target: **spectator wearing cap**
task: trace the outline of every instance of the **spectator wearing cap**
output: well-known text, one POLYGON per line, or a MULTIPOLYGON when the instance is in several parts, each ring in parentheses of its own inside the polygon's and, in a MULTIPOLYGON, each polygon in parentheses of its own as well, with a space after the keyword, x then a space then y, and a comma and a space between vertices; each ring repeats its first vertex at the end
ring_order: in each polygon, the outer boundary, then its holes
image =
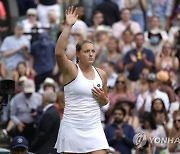
POLYGON ((35 85, 33 80, 29 79, 28 79, 24 81, 23 88, 23 92, 20 93, 14 96, 10 103, 11 104, 10 109, 10 116, 11 120, 15 123, 16 127, 16 130, 15 135, 21 135, 25 137, 26 137, 29 142, 30 146, 35 134, 34 122, 35 120, 34 118, 35 112, 38 106, 40 106, 42 103, 42 99, 41 95, 35 92, 35 85))
POLYGON ((148 85, 148 90, 143 93, 139 94, 137 98, 136 106, 137 110, 139 113, 140 115, 143 111, 147 111, 150 112, 151 110, 152 100, 157 99, 155 98, 159 98, 163 100, 166 110, 167 111, 169 111, 169 100, 168 95, 164 92, 163 92, 158 89, 158 85, 157 78, 155 73, 150 73, 150 75, 149 73, 147 77, 148 85))
POLYGON ((146 68, 151 69, 153 67, 155 60, 155 59, 154 55, 152 51, 143 47, 144 43, 144 37, 143 33, 137 33, 135 36, 134 40, 136 44, 136 48, 131 50, 125 55, 123 61, 124 61, 124 65, 125 71, 126 69, 129 74, 128 77, 131 81, 137 81, 139 79, 139 75, 142 69, 146 67, 146 68))
POLYGON ((15 70, 18 63, 22 61, 29 63, 26 61, 30 59, 29 51, 30 43, 28 39, 24 36, 23 35, 23 25, 21 22, 17 22, 15 27, 14 30, 14 35, 10 36, 7 36, 2 43, 0 50, 1 55, 4 60, 4 62, 6 73, 6 78, 12 79, 13 70, 15 70))
POLYGON ((37 10, 35 8, 31 8, 27 10, 26 14, 27 18, 23 20, 22 20, 24 31, 24 32, 29 40, 32 42, 36 40, 37 40, 38 33, 42 32, 43 30, 41 29, 42 27, 41 23, 37 20, 37 10))
POLYGON ((53 103, 55 103, 57 99, 57 95, 55 92, 51 91, 45 91, 43 94, 42 104, 44 108, 43 111, 43 113, 38 126, 37 128, 37 132, 36 137, 33 142, 32 145, 32 151, 33 151, 37 154, 47 154, 51 153, 56 154, 56 150, 54 149, 54 145, 55 145, 59 128, 60 122, 60 118, 57 110, 54 106, 53 103))
POLYGON ((42 94, 46 91, 49 90, 50 91, 57 92, 59 90, 58 87, 58 86, 54 79, 53 79, 49 77, 47 77, 41 85, 40 87, 41 87, 38 92, 41 94, 42 94))
POLYGON ((33 154, 29 152, 28 151, 28 143, 27 139, 22 136, 16 136, 16 138, 15 136, 11 142, 11 154, 33 154))

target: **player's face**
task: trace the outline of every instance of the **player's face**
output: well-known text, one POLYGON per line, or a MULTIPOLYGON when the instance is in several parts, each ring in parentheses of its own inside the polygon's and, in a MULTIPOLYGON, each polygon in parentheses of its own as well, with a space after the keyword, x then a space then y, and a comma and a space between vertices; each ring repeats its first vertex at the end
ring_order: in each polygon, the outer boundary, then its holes
POLYGON ((92 64, 93 64, 95 59, 96 53, 94 47, 95 46, 91 43, 86 43, 82 45, 82 47, 81 51, 77 53, 77 55, 79 59, 80 62, 84 64, 89 64, 87 63, 92 64))

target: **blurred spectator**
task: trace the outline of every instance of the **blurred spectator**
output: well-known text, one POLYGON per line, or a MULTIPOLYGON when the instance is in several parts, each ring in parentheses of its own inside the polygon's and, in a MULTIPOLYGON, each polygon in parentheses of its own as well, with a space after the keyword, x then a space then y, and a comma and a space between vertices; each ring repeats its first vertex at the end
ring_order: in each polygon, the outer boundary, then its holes
POLYGON ((57 18, 56 12, 54 10, 50 10, 48 13, 48 17, 50 25, 49 26, 49 31, 50 39, 54 42, 58 41, 57 40, 57 37, 60 30, 60 28, 59 30, 60 25, 57 18))
MULTIPOLYGON (((80 2, 80 0, 62 0, 63 1, 64 9, 65 10, 70 6, 77 6, 80 2)), ((60 1, 61 1, 61 0, 60 0, 60 1)))
POLYGON ((29 8, 31 9, 28 9, 26 13, 27 17, 26 19, 22 20, 24 33, 31 42, 31 43, 37 40, 38 38, 38 34, 43 31, 41 23, 37 20, 37 10, 33 8, 29 8))
POLYGON ((115 107, 113 111, 114 121, 113 123, 106 126, 104 131, 109 144, 112 147, 116 150, 123 154, 131 154, 131 149, 132 149, 134 145, 133 143, 134 131, 132 127, 133 126, 131 126, 125 122, 124 121, 125 115, 126 117, 126 113, 125 109, 119 106, 117 107, 115 107))
POLYGON ((159 89, 164 92, 168 94, 169 99, 171 103, 171 106, 173 102, 176 102, 175 94, 173 88, 172 83, 172 79, 171 81, 168 73, 167 71, 160 70, 162 71, 157 72, 157 79, 159 82, 159 89))
POLYGON ((178 58, 180 62, 180 5, 179 3, 179 8, 176 17, 176 26, 170 28, 169 35, 169 39, 170 43, 174 46, 172 47, 175 47, 176 52, 176 55, 178 58))
POLYGON ((5 20, 6 18, 6 12, 2 1, 0 0, 0 20, 5 20))
POLYGON ((44 32, 39 35, 39 40, 34 42, 32 45, 31 49, 32 61, 32 65, 35 71, 35 78, 36 90, 39 90, 40 86, 40 84, 44 81, 46 77, 53 77, 53 73, 55 74, 56 72, 56 66, 54 52, 55 46, 54 42, 52 42, 49 38, 48 34, 45 32, 44 32), (55 72, 53 72, 54 70, 55 72))
MULTIPOLYGON (((105 52, 101 52, 99 55, 98 59, 99 63, 100 64, 106 61, 108 61, 112 62, 116 65, 117 65, 119 60, 120 61, 122 62, 121 53, 120 55, 118 48, 119 50, 118 45, 118 40, 114 37, 111 36, 109 39, 109 40, 106 45, 106 48, 105 52)), ((121 69, 124 67, 122 66, 121 66, 122 68, 121 69)))
POLYGON ((30 79, 33 79, 34 77, 31 73, 31 71, 29 67, 27 66, 25 62, 19 62, 17 65, 16 69, 13 73, 13 80, 17 83, 19 81, 20 77, 23 77, 24 76, 30 79))
POLYGON ((94 11, 92 15, 92 18, 91 25, 92 26, 88 27, 88 34, 87 38, 91 40, 95 40, 94 39, 96 32, 96 31, 99 26, 100 28, 102 24, 104 27, 103 23, 104 21, 104 17, 102 13, 103 12, 101 12, 97 10, 98 11, 94 11))
POLYGON ((28 151, 28 145, 29 147, 27 139, 22 136, 17 136, 12 139, 10 149, 11 147, 11 154, 33 154, 29 152, 28 151))
POLYGON ((49 24, 48 17, 48 13, 50 10, 54 10, 57 16, 58 24, 60 20, 60 7, 58 3, 57 4, 57 0, 38 0, 37 11, 38 18, 41 23, 44 27, 47 27, 49 24))
POLYGON ((18 63, 23 61, 26 62, 30 57, 29 53, 29 48, 30 44, 26 37, 24 36, 23 35, 23 24, 19 22, 18 22, 15 27, 14 30, 14 35, 12 36, 7 36, 4 40, 0 49, 0 51, 4 60, 5 67, 6 73, 6 78, 8 78, 12 79, 12 75, 14 70, 15 70, 18 63))
POLYGON ((71 33, 71 37, 70 35, 71 39, 70 37, 69 42, 66 49, 66 54, 68 58, 74 62, 76 62, 76 44, 79 42, 84 40, 85 38, 86 40, 86 33, 82 30, 79 28, 75 29, 77 30, 72 30, 71 33))
POLYGON ((119 45, 120 51, 122 54, 122 58, 124 58, 124 57, 128 51, 134 49, 136 45, 135 46, 134 39, 134 34, 130 28, 130 26, 129 26, 122 32, 122 36, 119 40, 119 45))
POLYGON ((116 80, 118 76, 118 74, 116 72, 116 67, 115 69, 116 66, 113 62, 107 61, 103 63, 99 66, 106 72, 107 76, 107 83, 108 91, 112 90, 114 88, 116 80))
POLYGON ((0 44, 1 46, 1 42, 3 38, 2 34, 4 34, 2 33, 7 31, 7 27, 5 26, 5 22, 7 18, 6 19, 7 15, 6 17, 6 12, 2 1, 0 0, 0 34, 1 32, 0 40, 0 44))
POLYGON ((42 101, 42 99, 41 95, 35 92, 35 85, 33 80, 29 79, 27 80, 25 80, 23 86, 23 92, 20 93, 14 96, 14 97, 10 103, 11 103, 10 110, 10 116, 11 120, 15 123, 16 127, 16 130, 15 135, 21 135, 27 138, 28 141, 31 147, 31 143, 35 136, 34 119, 35 121, 34 116, 36 116, 36 111, 37 107, 41 105, 42 101))
POLYGON ((163 70, 168 72, 170 79, 171 77, 172 84, 173 86, 177 84, 177 72, 179 68, 179 61, 177 57, 176 57, 174 52, 173 51, 172 45, 168 42, 165 42, 163 45, 161 53, 161 55, 156 57, 156 65, 155 63, 156 70, 163 70))
POLYGON ((169 106, 170 104, 168 96, 165 92, 160 91, 158 88, 158 84, 156 76, 157 75, 153 73, 149 73, 151 74, 148 74, 147 79, 148 83, 148 87, 149 89, 143 93, 138 95, 136 105, 136 106, 139 114, 140 116, 143 111, 147 111, 149 112, 151 111, 152 101, 153 100, 157 98, 159 98, 163 100, 166 110, 167 111, 169 111, 169 106))
POLYGON ((173 127, 170 131, 169 138, 170 136, 173 140, 173 142, 169 143, 168 146, 169 152, 175 153, 179 153, 180 151, 180 143, 175 141, 176 140, 178 139, 176 138, 180 138, 180 110, 176 110, 175 112, 174 110, 173 117, 173 127))
POLYGON ((49 91, 58 92, 59 89, 57 83, 54 81, 55 80, 49 77, 47 77, 41 85, 39 91, 37 91, 41 94, 42 94, 46 91, 49 91))
MULTIPOLYGON (((145 110, 140 118, 141 125, 140 126, 138 131, 136 132, 142 132, 146 133, 147 138, 152 137, 157 137, 161 139, 164 138, 166 138, 166 134, 164 129, 163 126, 159 125, 156 125, 156 123, 154 118, 150 112, 146 112, 145 110)), ((146 153, 152 153, 154 152, 159 154, 161 152, 165 152, 166 154, 166 151, 163 151, 166 149, 167 145, 167 143, 162 142, 160 143, 154 142, 150 145, 152 146, 151 152, 149 152, 145 151, 148 149, 143 148, 143 152, 146 153)), ((139 151, 138 148, 137 151, 139 151)))
MULTIPOLYGON (((5 69, 4 63, 2 59, 2 57, 0 57, 0 80, 4 79, 5 77, 6 72, 5 69)), ((0 53, 0 55, 1 55, 1 54, 0 53)))
POLYGON ((160 30, 156 29, 152 29, 154 30, 150 30, 148 33, 148 40, 145 42, 144 47, 145 47, 149 49, 153 52, 155 56, 159 56, 161 52, 164 41, 161 34, 160 30))
POLYGON ((132 81, 137 81, 139 79, 139 75, 142 69, 146 67, 146 68, 151 69, 153 67, 155 60, 155 58, 151 50, 147 49, 143 47, 144 41, 144 35, 141 33, 137 33, 134 39, 136 44, 136 48, 129 51, 125 56, 123 61, 124 61, 125 68, 129 73, 129 74, 128 78, 132 81))
POLYGON ((104 16, 103 16, 102 12, 101 12, 97 10, 98 11, 94 11, 92 15, 92 29, 95 30, 96 30, 97 27, 103 24, 104 20, 104 16))
POLYGON ((164 1, 150 0, 152 1, 148 1, 148 6, 147 4, 148 9, 147 10, 147 14, 148 18, 152 19, 150 18, 154 16, 155 16, 159 17, 162 28, 163 29, 168 30, 170 25, 170 17, 172 14, 172 10, 173 0, 162 0, 164 1))
POLYGON ((53 103, 55 103, 57 99, 57 95, 55 92, 46 90, 43 94, 42 104, 44 108, 43 109, 43 113, 40 120, 39 124, 37 128, 36 136, 33 142, 32 143, 32 151, 33 151, 37 154, 47 154, 51 153, 55 154, 57 153, 55 149, 54 150, 54 145, 55 145, 59 128, 60 122, 60 118, 58 112, 54 106, 53 107, 53 103))
POLYGON ((31 8, 36 8, 36 4, 37 0, 17 0, 18 7, 19 11, 19 15, 22 16, 26 15, 28 9, 31 8))
POLYGON ((16 81, 15 86, 15 94, 19 93, 23 91, 23 85, 24 81, 28 79, 26 76, 23 76, 19 77, 18 81, 16 81))
POLYGON ((113 0, 113 2, 114 2, 118 5, 119 11, 120 11, 125 8, 126 8, 125 5, 125 0, 113 0))
POLYGON ((169 111, 170 114, 173 114, 173 112, 179 109, 180 109, 180 87, 179 86, 175 86, 177 87, 174 87, 174 92, 176 101, 175 102, 171 102, 171 105, 169 111))
POLYGON ((141 31, 144 32, 145 27, 145 23, 144 12, 146 12, 147 6, 147 2, 143 0, 124 0, 125 2, 125 7, 131 10, 131 18, 132 20, 137 22, 137 24, 138 22, 141 28, 141 31))
MULTIPOLYGON (((180 102, 180 86, 177 86, 174 91, 175 91, 177 101, 180 102)), ((179 108, 180 110, 180 107, 179 108)))
POLYGON ((166 31, 161 28, 160 18, 156 16, 152 16, 148 22, 149 26, 148 31, 147 30, 144 34, 145 38, 145 41, 148 41, 149 39, 150 32, 151 33, 154 31, 160 33, 160 34, 162 38, 160 38, 164 41, 168 40, 168 35, 166 31))
POLYGON ((113 31, 113 35, 117 38, 121 38, 123 31, 129 26, 130 28, 128 29, 132 30, 133 33, 136 34, 142 31, 141 30, 141 29, 138 23, 131 20, 131 13, 129 9, 126 8, 122 10, 121 13, 121 20, 117 22, 115 22, 112 26, 113 31))
POLYGON ((92 13, 95 8, 96 5, 95 0, 82 0, 82 4, 83 4, 85 10, 84 15, 85 19, 84 17, 84 20, 88 25, 90 25, 90 21, 92 16, 92 13))
POLYGON ((112 113, 112 111, 117 101, 123 99, 128 99, 130 101, 135 102, 136 98, 135 94, 127 87, 129 87, 127 78, 122 74, 119 74, 116 80, 114 89, 113 90, 113 91, 108 94, 109 100, 109 108, 107 112, 107 116, 109 116, 109 120, 111 120, 111 117, 110 117, 112 113))
POLYGON ((162 99, 158 98, 157 98, 153 100, 152 99, 151 113, 154 119, 155 119, 156 125, 161 125, 163 126, 166 133, 168 136, 169 130, 169 128, 172 128, 172 122, 169 116, 168 117, 168 112, 166 110, 165 105, 162 99))
POLYGON ((135 115, 134 108, 135 110, 135 106, 134 102, 129 101, 127 97, 126 99, 122 99, 117 101, 115 106, 122 106, 126 111, 126 116, 124 118, 124 122, 125 122, 131 126, 133 127, 134 131, 136 131, 139 126, 139 119, 137 115, 135 115))
POLYGON ((132 82, 131 86, 131 90, 135 92, 133 93, 137 94, 135 95, 142 94, 146 91, 148 90, 148 86, 147 77, 149 73, 150 72, 148 68, 143 68, 140 74, 139 75, 139 80, 135 81, 137 82, 132 82))
POLYGON ((102 3, 97 6, 95 10, 97 10, 103 13, 104 17, 104 24, 110 26, 112 26, 112 24, 118 21, 120 17, 119 14, 119 9, 117 4, 112 1, 114 0, 104 0, 102 3))
POLYGON ((60 118, 61 119, 62 119, 64 111, 65 102, 64 97, 64 92, 60 90, 57 96, 57 100, 55 104, 54 102, 54 106, 58 111, 60 118))
POLYGON ((106 53, 107 47, 108 46, 106 46, 109 40, 110 36, 110 29, 108 27, 101 25, 97 27, 95 33, 94 41, 96 54, 95 65, 95 66, 99 66, 100 64, 100 55, 104 53, 105 51, 106 53))
POLYGON ((177 13, 175 21, 176 21, 176 25, 171 27, 169 31, 169 40, 168 38, 169 42, 173 45, 176 45, 176 42, 177 44, 179 39, 180 41, 180 10, 179 13, 177 13))
POLYGON ((82 31, 80 32, 84 35, 84 39, 87 38, 88 32, 88 27, 86 23, 82 20, 82 18, 84 14, 84 9, 82 5, 79 9, 78 7, 77 15, 78 13, 78 19, 72 27, 71 31, 72 33, 76 33, 76 31, 82 31))

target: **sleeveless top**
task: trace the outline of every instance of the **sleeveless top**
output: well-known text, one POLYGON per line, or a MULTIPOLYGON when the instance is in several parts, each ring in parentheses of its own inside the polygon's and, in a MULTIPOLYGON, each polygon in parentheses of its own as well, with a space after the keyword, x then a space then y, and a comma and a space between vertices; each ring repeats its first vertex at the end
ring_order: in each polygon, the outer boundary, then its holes
POLYGON ((102 88, 102 81, 100 76, 96 69, 92 66, 95 76, 93 80, 90 80, 85 77, 82 72, 79 66, 80 65, 77 65, 78 69, 78 74, 74 80, 64 86, 65 102, 65 106, 63 118, 61 122, 61 124, 63 124, 71 127, 80 128, 93 128, 98 126, 96 125, 101 125, 100 112, 100 108, 98 103, 93 97, 91 89, 93 88, 93 86, 97 87, 102 88))

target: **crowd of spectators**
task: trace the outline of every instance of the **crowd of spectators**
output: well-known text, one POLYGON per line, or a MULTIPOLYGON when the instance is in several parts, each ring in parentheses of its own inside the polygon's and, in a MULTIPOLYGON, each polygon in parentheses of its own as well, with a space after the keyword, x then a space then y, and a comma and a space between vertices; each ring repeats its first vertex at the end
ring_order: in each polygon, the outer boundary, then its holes
POLYGON ((64 10, 69 6, 73 5, 78 7, 78 21, 73 25, 66 50, 67 57, 76 63, 76 50, 75 46, 77 42, 87 39, 93 41, 96 49, 96 59, 94 65, 101 68, 106 72, 108 81, 107 82, 109 102, 107 105, 101 108, 101 119, 110 148, 111 153, 132 154, 151 153, 162 154, 180 152, 180 142, 176 143, 168 143, 150 144, 145 148, 136 149, 133 140, 134 135, 139 132, 146 132, 148 137, 169 137, 180 138, 180 73, 179 69, 180 59, 180 3, 176 0, 15 0, 19 11, 19 18, 16 22, 12 36, 9 28, 3 24, 8 18, 8 10, 3 4, 4 0, 0 0, 0 33, 7 32, 8 35, 0 37, 0 80, 7 79, 11 79, 15 81, 15 95, 4 109, 2 115, 0 115, 0 123, 3 128, 0 132, 0 138, 12 138, 20 135, 25 137, 29 143, 29 151, 39 154, 43 154, 56 153, 54 149, 60 121, 63 115, 64 101, 64 97, 61 70, 59 70, 55 60, 54 51, 57 40, 64 26, 64 10))

